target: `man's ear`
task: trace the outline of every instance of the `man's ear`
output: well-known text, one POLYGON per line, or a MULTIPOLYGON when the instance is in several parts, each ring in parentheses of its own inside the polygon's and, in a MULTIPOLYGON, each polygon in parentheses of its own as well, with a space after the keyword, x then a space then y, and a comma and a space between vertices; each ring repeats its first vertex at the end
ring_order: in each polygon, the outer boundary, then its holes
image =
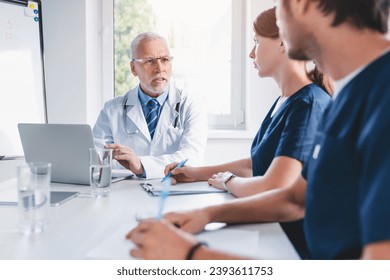
POLYGON ((314 4, 315 1, 309 0, 290 0, 289 3, 290 8, 294 15, 298 17, 301 16, 305 15, 309 8, 309 5, 314 4))
POLYGON ((137 76, 137 73, 133 62, 130 62, 130 67, 131 71, 134 76, 137 76))

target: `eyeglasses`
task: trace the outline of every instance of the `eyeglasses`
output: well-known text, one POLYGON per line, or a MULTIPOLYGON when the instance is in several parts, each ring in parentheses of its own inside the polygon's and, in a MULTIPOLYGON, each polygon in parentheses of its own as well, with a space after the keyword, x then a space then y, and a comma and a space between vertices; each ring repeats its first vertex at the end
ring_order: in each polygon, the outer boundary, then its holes
POLYGON ((163 57, 159 57, 153 58, 152 57, 146 58, 136 58, 131 60, 134 62, 138 62, 143 64, 147 67, 151 67, 156 65, 157 64, 157 60, 160 60, 161 64, 164 65, 168 65, 172 62, 173 58, 173 56, 161 56, 163 57))

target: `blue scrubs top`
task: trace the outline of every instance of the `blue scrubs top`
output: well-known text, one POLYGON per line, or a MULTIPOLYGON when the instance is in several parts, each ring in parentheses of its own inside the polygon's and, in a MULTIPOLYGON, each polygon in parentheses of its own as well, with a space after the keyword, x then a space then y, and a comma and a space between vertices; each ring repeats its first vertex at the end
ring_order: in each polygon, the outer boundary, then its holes
MULTIPOLYGON (((308 84, 286 100, 272 118, 271 115, 276 105, 277 101, 273 105, 262 123, 258 132, 253 141, 251 149, 251 155, 253 176, 261 176, 265 174, 271 163, 274 158, 280 156, 285 156, 299 160, 304 164, 307 162, 317 128, 319 122, 325 109, 331 100, 328 94, 315 84, 308 84)), ((302 219, 301 221, 286 223, 281 223, 281 225, 302 258, 307 258, 307 250, 304 236, 302 219)))
POLYGON ((378 241, 390 240, 390 110, 390 52, 373 62, 347 84, 342 90, 337 98, 326 111, 320 124, 318 133, 316 137, 312 155, 303 172, 308 184, 306 198, 305 233, 312 259, 355 259, 361 256, 363 247, 367 244, 378 241))

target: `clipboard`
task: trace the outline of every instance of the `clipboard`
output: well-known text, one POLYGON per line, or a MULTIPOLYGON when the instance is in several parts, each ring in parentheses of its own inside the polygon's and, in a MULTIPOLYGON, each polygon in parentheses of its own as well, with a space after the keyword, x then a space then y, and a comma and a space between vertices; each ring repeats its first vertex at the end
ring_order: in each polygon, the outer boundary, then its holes
MULTIPOLYGON (((192 195, 197 194, 218 193, 227 193, 227 190, 220 190, 211 186, 209 186, 207 182, 194 182, 192 183, 180 183, 175 185, 171 185, 169 189, 169 195, 192 195)), ((156 197, 161 195, 163 191, 163 185, 159 182, 143 182, 139 184, 150 196, 156 197)))

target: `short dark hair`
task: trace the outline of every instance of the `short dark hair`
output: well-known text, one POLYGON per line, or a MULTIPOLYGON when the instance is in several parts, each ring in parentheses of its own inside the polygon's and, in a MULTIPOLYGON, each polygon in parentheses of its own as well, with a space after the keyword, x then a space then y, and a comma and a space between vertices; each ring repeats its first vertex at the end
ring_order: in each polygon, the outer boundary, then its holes
POLYGON ((354 26, 359 29, 368 28, 379 32, 385 34, 388 30, 389 2, 389 0, 314 0, 319 2, 318 6, 321 11, 326 15, 334 13, 335 17, 332 26, 336 26, 346 21, 350 22, 354 26))

